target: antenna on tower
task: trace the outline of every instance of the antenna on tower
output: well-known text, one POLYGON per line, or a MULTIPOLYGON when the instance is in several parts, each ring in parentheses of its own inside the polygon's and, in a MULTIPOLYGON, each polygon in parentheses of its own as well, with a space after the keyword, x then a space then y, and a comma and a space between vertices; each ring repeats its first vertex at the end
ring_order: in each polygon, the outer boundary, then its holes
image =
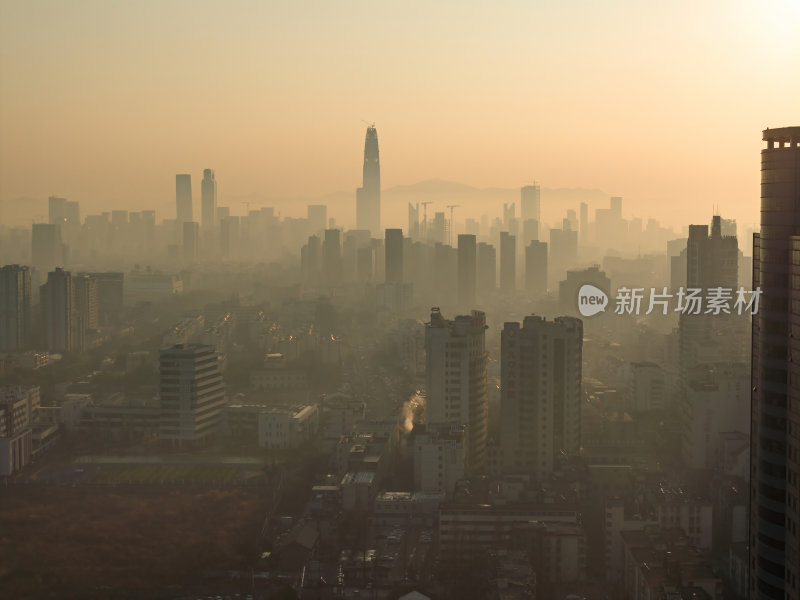
POLYGON ((375 128, 375 122, 371 122, 363 119, 361 119, 362 122, 368 125, 368 127, 375 128))

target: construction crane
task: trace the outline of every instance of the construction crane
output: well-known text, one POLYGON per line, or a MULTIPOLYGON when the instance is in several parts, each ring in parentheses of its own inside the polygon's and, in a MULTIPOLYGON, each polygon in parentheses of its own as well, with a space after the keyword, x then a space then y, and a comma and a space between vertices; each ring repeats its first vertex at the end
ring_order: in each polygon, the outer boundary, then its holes
POLYGON ((459 207, 461 205, 448 205, 447 207, 450 211, 450 216, 448 238, 448 243, 452 248, 452 235, 454 222, 453 219, 454 209, 459 207))
POLYGON ((247 214, 245 216, 249 215, 249 208, 251 204, 258 205, 263 204, 263 202, 249 201, 241 201, 240 203, 245 205, 246 207, 247 214))
POLYGON ((427 232, 428 234, 427 225, 427 205, 434 203, 431 201, 425 201, 420 203, 423 207, 424 214, 423 221, 423 238, 427 238, 427 232))

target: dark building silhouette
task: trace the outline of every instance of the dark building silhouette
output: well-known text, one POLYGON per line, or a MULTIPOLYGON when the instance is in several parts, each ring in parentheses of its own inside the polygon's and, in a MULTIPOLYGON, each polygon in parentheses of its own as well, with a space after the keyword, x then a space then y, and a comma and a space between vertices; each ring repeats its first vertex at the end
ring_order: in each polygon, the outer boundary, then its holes
POLYGON ((14 352, 28 348, 31 343, 31 277, 30 270, 27 266, 13 265, 6 265, 0 269, 0 352, 14 352))
POLYGON ((314 235, 321 234, 327 227, 327 205, 307 205, 307 216, 309 228, 309 234, 314 235))
POLYGON ((76 327, 79 331, 94 330, 98 329, 99 325, 98 312, 98 289, 97 280, 90 276, 85 274, 73 276, 74 304, 74 309, 76 321, 76 327))
POLYGON ((89 274, 97 283, 97 300, 98 320, 99 326, 106 326, 118 324, 122 317, 124 293, 124 273, 120 272, 94 272, 89 274))
MULTIPOLYGON (((686 280, 679 285, 690 289, 701 289, 706 297, 711 289, 720 287, 736 291, 738 284, 738 242, 736 237, 722 235, 722 218, 714 215, 710 234, 708 225, 690 225, 686 251, 679 257, 685 261, 686 280)), ((741 351, 746 343, 745 322, 730 315, 720 314, 706 314, 704 307, 700 314, 681 313, 679 319, 679 335, 681 382, 684 386, 689 369, 699 364, 719 360, 747 360, 736 350, 741 351)))
POLYGON ((484 242, 480 242, 477 246, 477 282, 478 294, 482 300, 495 291, 497 286, 497 259, 495 247, 484 242))
POLYGON ((191 185, 191 175, 187 174, 178 174, 176 177, 176 219, 180 223, 193 221, 192 194, 191 185))
POLYGON ((476 236, 468 234, 459 234, 458 239, 458 302, 462 305, 473 305, 476 298, 477 272, 477 253, 476 236))
POLYGON ((367 128, 365 140, 362 187, 357 189, 356 202, 356 213, 357 229, 370 231, 370 235, 375 236, 379 234, 381 217, 380 196, 380 168, 378 138, 376 129, 374 125, 367 128))
POLYGON ((62 241, 61 230, 61 226, 57 224, 34 223, 32 227, 32 265, 37 269, 43 272, 47 272, 56 267, 64 264, 64 259, 65 249, 62 241))
POLYGON ((201 217, 202 227, 204 231, 214 231, 216 222, 217 200, 217 185, 214 171, 210 169, 205 169, 203 173, 203 179, 201 183, 201 217))
POLYGON ((404 243, 403 233, 402 229, 385 229, 385 281, 388 283, 403 283, 403 275, 404 263, 403 259, 404 243))
POLYGON ((548 252, 547 243, 534 240, 526 247, 525 254, 525 288, 528 293, 536 297, 545 295, 547 291, 547 272, 548 252))
POLYGON ((574 267, 577 263, 578 251, 578 235, 576 230, 562 229, 550 229, 549 252, 549 263, 550 267, 549 271, 551 279, 558 282, 565 275, 566 271, 574 267))
POLYGON ((48 199, 48 222, 51 224, 57 224, 59 225, 64 223, 66 216, 66 205, 67 201, 65 198, 50 196, 48 199))
POLYGON ((795 600, 800 597, 800 454, 800 310, 800 159, 800 126, 764 130, 763 139, 768 145, 761 153, 761 231, 753 236, 753 285, 762 289, 758 313, 753 317, 752 334, 750 567, 750 599, 795 600))
POLYGON ((308 242, 301 249, 301 267, 304 279, 308 283, 314 283, 318 282, 321 274, 322 252, 322 243, 318 235, 313 235, 308 238, 308 242))
POLYGON ((506 322, 501 333, 501 432, 504 468, 507 472, 531 474, 538 481, 544 481, 552 474, 557 458, 563 452, 577 456, 580 446, 580 427, 583 326, 581 319, 560 316, 551 322, 536 315, 525 317, 521 327, 519 322, 506 322))
POLYGON ((185 262, 192 262, 196 261, 198 257, 199 241, 199 224, 196 222, 183 222, 183 252, 182 257, 185 262))
POLYGON ((341 232, 339 229, 327 229, 324 235, 324 239, 322 248, 323 276, 326 284, 332 286, 341 284, 342 274, 342 255, 341 232))
POLYGON ((56 269, 48 274, 47 282, 40 287, 40 305, 45 346, 47 350, 57 352, 71 352, 81 349, 81 331, 78 330, 74 302, 74 291, 71 273, 60 268, 56 269))
POLYGON ((436 243, 434 247, 434 291, 440 304, 445 304, 455 300, 458 284, 458 250, 446 244, 440 243, 436 243))
MULTIPOLYGON (((538 222, 541 222, 540 208, 541 204, 540 199, 540 186, 536 184, 521 187, 521 219, 524 222, 532 219, 538 222)), ((538 230, 537 237, 531 239, 538 239, 538 230)))
POLYGON ((239 237, 239 233, 240 217, 236 216, 223 216, 220 220, 220 254, 221 258, 229 258, 235 253, 236 243, 239 237))
POLYGON ((516 287, 516 237, 507 232, 501 232, 500 237, 500 287, 502 292, 514 292, 516 287))

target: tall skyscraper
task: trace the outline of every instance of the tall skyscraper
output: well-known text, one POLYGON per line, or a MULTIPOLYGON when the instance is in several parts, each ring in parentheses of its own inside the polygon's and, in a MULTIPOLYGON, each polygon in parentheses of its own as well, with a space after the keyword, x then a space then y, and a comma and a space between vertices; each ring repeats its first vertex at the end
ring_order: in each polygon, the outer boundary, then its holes
POLYGON ((46 349, 55 352, 69 352, 80 350, 80 332, 77 331, 75 315, 73 283, 71 273, 60 268, 56 268, 53 272, 48 273, 47 282, 40 287, 40 305, 42 313, 43 332, 46 349))
POLYGON ((548 252, 547 243, 533 240, 525 249, 525 288, 527 293, 537 297, 547 294, 547 274, 548 252))
POLYGON ((418 239, 420 235, 419 204, 414 204, 408 203, 408 237, 414 240, 418 239))
POLYGON ((178 174, 176 177, 176 213, 178 223, 190 222, 193 221, 192 194, 191 183, 191 175, 187 174, 178 174))
POLYGON ((540 195, 540 186, 536 184, 521 187, 521 220, 524 222, 529 219, 533 219, 540 223, 540 212, 541 208, 540 195))
POLYGON ((342 254, 341 231, 338 229, 326 229, 322 246, 322 257, 323 275, 325 283, 330 286, 340 285, 342 282, 342 254))
MULTIPOLYGON (((747 345, 747 322, 736 315, 706 314, 705 309, 699 314, 681 313, 679 317, 679 352, 681 385, 684 390, 689 369, 696 365, 710 362, 746 360, 745 349, 747 345)), ((720 287, 736 291, 738 284, 738 242, 736 237, 721 235, 721 216, 713 216, 710 235, 708 225, 690 225, 685 257, 686 267, 686 281, 680 284, 686 288, 703 290, 703 296, 707 296, 713 288, 720 287)))
POLYGON ((497 259, 495 247, 484 242, 480 242, 477 246, 477 281, 478 295, 482 300, 495 291, 497 286, 497 259))
POLYGON ((570 317, 559 317, 550 322, 539 316, 527 316, 520 327, 519 322, 506 322, 501 336, 501 436, 504 470, 510 473, 530 473, 539 481, 546 480, 553 471, 556 457, 563 451, 571 455, 577 455, 580 447, 580 429, 583 327, 582 320, 570 317))
POLYGON ((61 226, 56 224, 34 223, 32 227, 32 266, 42 272, 47 272, 58 266, 63 266, 64 260, 64 247, 61 234, 61 226))
POLYGON ((225 399, 225 389, 220 368, 219 358, 214 346, 197 344, 179 344, 169 348, 161 349, 159 353, 160 369, 160 409, 159 440, 177 447, 202 443, 219 431, 225 399))
POLYGON ((797 600, 800 596, 800 126, 764 130, 763 139, 768 145, 761 152, 761 231, 753 237, 753 285, 762 289, 760 305, 752 325, 751 426, 750 598, 761 600, 797 600))
POLYGON ((237 242, 239 238, 240 220, 240 216, 225 216, 220 219, 220 254, 222 258, 229 258, 236 254, 237 242))
POLYGON ((301 267, 305 281, 308 283, 318 282, 321 274, 322 252, 322 246, 320 238, 316 235, 311 235, 308 239, 307 243, 301 249, 301 267))
POLYGON ((469 234, 459 234, 458 239, 458 301, 461 306, 470 306, 474 305, 476 298, 477 274, 477 251, 476 236, 469 234))
POLYGON ((189 263, 197 260, 199 251, 199 226, 198 222, 188 221, 183 223, 183 252, 182 257, 185 262, 189 263))
POLYGON ((388 283, 403 283, 404 269, 403 253, 404 249, 404 241, 402 229, 385 229, 385 281, 388 283))
POLYGON ((430 321, 426 327, 426 370, 427 394, 426 415, 428 423, 462 425, 467 427, 467 468, 474 473, 480 473, 484 467, 488 426, 487 370, 488 356, 485 346, 486 319, 484 312, 474 311, 468 316, 458 316, 452 321, 445 319, 437 308, 433 308, 430 321))
POLYGON ((201 213, 202 227, 205 232, 214 232, 216 228, 215 226, 217 218, 216 212, 217 210, 217 183, 215 179, 215 172, 211 169, 205 169, 203 173, 203 178, 201 184, 201 213))
POLYGON ((578 255, 578 236, 576 231, 561 229, 551 229, 548 249, 549 253, 549 275, 551 283, 560 281, 565 275, 568 270, 576 266, 578 255))
POLYGON ((514 292, 516 287, 516 237, 507 232, 501 232, 500 237, 500 289, 504 292, 514 292))
POLYGON ((83 330, 95 330, 99 328, 98 309, 98 281, 89 275, 82 274, 74 277, 73 278, 75 313, 78 320, 77 326, 83 330))
POLYGON ((362 187, 357 189, 356 202, 356 213, 357 229, 370 231, 371 236, 377 236, 380 231, 381 214, 380 197, 380 168, 378 138, 376 129, 374 125, 367 128, 365 140, 362 187))
POLYGON ((30 270, 27 266, 13 265, 6 265, 0 269, 0 352, 15 352, 28 348, 31 343, 31 277, 30 270))
POLYGON ((48 199, 48 219, 49 224, 60 225, 66 221, 66 208, 67 200, 63 198, 51 196, 48 199))
POLYGON ((317 235, 322 233, 327 227, 327 205, 307 205, 307 217, 309 225, 309 235, 317 235))
POLYGON ((117 324, 122 319, 124 291, 124 273, 120 272, 95 272, 89 274, 97 283, 98 324, 101 326, 107 326, 117 324))

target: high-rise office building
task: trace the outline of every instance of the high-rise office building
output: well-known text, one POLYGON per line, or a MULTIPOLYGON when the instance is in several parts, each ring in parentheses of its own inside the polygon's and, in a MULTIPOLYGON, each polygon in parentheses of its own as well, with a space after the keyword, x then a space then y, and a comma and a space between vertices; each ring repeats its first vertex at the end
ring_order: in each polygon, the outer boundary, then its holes
POLYGON ((800 126, 764 130, 763 139, 768 145, 761 152, 761 231, 753 236, 753 286, 760 287, 762 294, 758 311, 752 318, 750 530, 750 598, 760 600, 797 600, 800 595, 800 126))
MULTIPOLYGON (((747 346, 747 322, 736 315, 716 314, 706 314, 704 309, 699 314, 681 313, 679 317, 679 357, 681 372, 681 385, 684 392, 688 370, 694 366, 710 362, 747 360, 744 351, 747 346)), ((686 281, 682 283, 687 289, 700 289, 707 297, 712 289, 720 287, 736 291, 738 284, 738 242, 736 237, 722 235, 720 216, 713 216, 710 235, 708 225, 690 225, 685 257, 686 265, 686 281)))
POLYGON ((486 319, 484 312, 474 311, 468 316, 458 316, 452 321, 444 318, 438 308, 433 308, 430 321, 426 327, 426 388, 427 394, 426 415, 428 423, 462 425, 467 427, 467 466, 472 473, 480 473, 484 469, 488 426, 487 366, 488 356, 485 346, 486 319))
POLYGON ((404 273, 404 263, 403 258, 404 246, 403 229, 385 229, 385 281, 388 283, 403 283, 404 273))
POLYGON ((380 170, 379 151, 377 131, 374 125, 367 128, 364 149, 363 176, 362 187, 357 189, 356 200, 356 215, 357 229, 369 231, 371 236, 377 236, 380 231, 381 212, 380 197, 380 170))
POLYGON ((191 174, 178 174, 176 177, 176 213, 178 223, 190 222, 193 221, 192 192, 191 185, 191 174))
POLYGON ((547 243, 533 240, 529 244, 525 250, 525 288, 527 293, 537 297, 544 296, 547 292, 547 272, 548 252, 547 243))
POLYGON ((307 205, 307 216, 309 227, 309 235, 317 235, 322 233, 327 227, 327 205, 307 205))
POLYGON ((504 292, 514 292, 516 287, 516 237, 507 232, 501 232, 500 237, 500 289, 504 292))
POLYGON ((419 203, 414 204, 408 203, 408 231, 410 239, 415 240, 420 237, 419 203))
POLYGON ((535 219, 527 219, 522 222, 522 243, 523 247, 527 247, 530 242, 535 240, 539 240, 539 221, 535 219))
POLYGON ((497 259, 495 247, 484 242, 480 242, 477 246, 477 280, 478 296, 482 301, 496 290, 497 284, 497 259))
POLYGON ((215 172, 211 169, 205 169, 203 173, 203 178, 201 184, 201 221, 204 232, 214 232, 216 228, 217 214, 217 183, 215 179, 215 172))
POLYGON ((459 234, 458 239, 458 303, 462 306, 470 306, 474 305, 476 298, 477 276, 477 251, 476 236, 469 234, 459 234))
POLYGON ((0 352, 15 352, 28 348, 31 343, 31 277, 30 270, 27 266, 13 265, 6 265, 0 269, 0 352))
POLYGON ((520 327, 519 322, 506 322, 501 333, 501 440, 504 470, 509 473, 530 473, 539 481, 546 480, 553 472, 556 457, 563 451, 569 455, 577 455, 580 447, 580 429, 583 326, 581 319, 560 316, 551 322, 537 316, 527 316, 520 327))
POLYGON ((56 268, 53 272, 48 273, 47 282, 40 287, 40 306, 42 313, 43 336, 47 350, 55 352, 72 352, 80 349, 80 333, 76 325, 74 301, 74 291, 71 273, 60 268, 56 268))
POLYGON ((177 447, 204 442, 220 430, 225 399, 225 389, 221 373, 219 357, 213 346, 198 344, 179 344, 159 351, 160 370, 160 403, 159 440, 177 447))
POLYGON ((66 198, 50 196, 48 199, 48 224, 61 225, 66 221, 66 206, 67 202, 66 198))
POLYGON ((57 224, 34 223, 32 227, 32 266, 42 272, 47 272, 58 266, 63 266, 64 260, 64 247, 61 234, 61 226, 57 224))
POLYGON ((550 283, 554 283, 560 281, 565 275, 568 270, 576 266, 578 255, 578 238, 577 231, 573 231, 568 229, 550 229, 550 241, 548 249, 549 253, 549 271, 550 283))
POLYGON ((540 223, 540 213, 541 209, 540 194, 540 186, 536 184, 521 187, 521 218, 524 224, 525 220, 533 219, 540 223))
POLYGON ((237 244, 239 238, 240 220, 240 216, 225 216, 220 218, 220 254, 222 258, 229 258, 236 254, 237 244))
POLYGON ((118 324, 122 317, 124 294, 124 273, 120 272, 95 272, 87 274, 97 282, 97 298, 98 326, 108 326, 118 324))
POLYGON ((330 286, 340 285, 342 278, 342 254, 341 231, 338 229, 326 229, 322 246, 322 265, 324 270, 323 274, 325 283, 330 286))
POLYGON ((197 260, 199 251, 199 225, 197 222, 189 221, 183 223, 182 227, 183 233, 183 252, 182 257, 184 261, 189 263, 197 260))
POLYGON ((99 328, 98 307, 98 283, 96 279, 88 275, 83 274, 73 277, 74 299, 76 317, 78 321, 76 326, 84 330, 95 330, 99 328))
POLYGON ((322 264, 322 243, 318 235, 313 235, 308 238, 307 242, 301 249, 301 268, 304 280, 308 283, 313 283, 318 282, 320 277, 322 264))
POLYGON ((457 249, 442 243, 436 243, 434 246, 434 261, 433 268, 434 284, 433 288, 438 304, 448 304, 456 300, 458 287, 458 253, 457 249))

